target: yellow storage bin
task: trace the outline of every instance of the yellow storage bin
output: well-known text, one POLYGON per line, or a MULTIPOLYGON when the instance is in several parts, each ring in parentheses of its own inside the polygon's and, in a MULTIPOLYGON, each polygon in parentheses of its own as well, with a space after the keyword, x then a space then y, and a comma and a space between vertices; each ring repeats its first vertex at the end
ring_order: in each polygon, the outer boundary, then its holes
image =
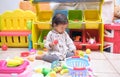
POLYGON ((84 14, 85 28, 88 29, 98 29, 101 23, 101 18, 99 12, 99 10, 86 10, 85 9, 84 14))
POLYGON ((38 20, 40 21, 36 23, 39 29, 50 29, 51 24, 50 26, 52 15, 53 15, 53 11, 40 11, 38 15, 38 20))

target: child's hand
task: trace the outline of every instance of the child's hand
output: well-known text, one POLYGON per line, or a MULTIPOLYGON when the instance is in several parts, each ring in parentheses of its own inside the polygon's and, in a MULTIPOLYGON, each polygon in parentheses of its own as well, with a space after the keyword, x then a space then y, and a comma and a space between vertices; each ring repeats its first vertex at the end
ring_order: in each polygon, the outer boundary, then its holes
POLYGON ((54 40, 53 42, 48 45, 51 47, 53 47, 58 44, 58 40, 54 40))

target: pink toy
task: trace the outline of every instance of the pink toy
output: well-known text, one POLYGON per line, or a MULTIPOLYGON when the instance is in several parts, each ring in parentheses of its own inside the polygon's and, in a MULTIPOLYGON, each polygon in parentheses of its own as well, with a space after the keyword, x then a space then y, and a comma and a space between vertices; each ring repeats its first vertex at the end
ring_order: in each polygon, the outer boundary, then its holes
POLYGON ((36 52, 36 50, 35 49, 31 49, 30 52, 30 54, 35 54, 36 52))
MULTIPOLYGON (((1 60, 0 63, 0 73, 5 74, 10 74, 15 73, 19 74, 25 71, 26 67, 30 64, 29 63, 28 61, 23 61, 25 62, 21 65, 17 67, 7 67, 6 64, 7 62, 5 60, 1 60)), ((0 77, 1 77, 1 76, 0 75, 0 77)))
POLYGON ((6 51, 8 47, 6 46, 8 45, 4 44, 2 46, 2 50, 5 51, 6 51))

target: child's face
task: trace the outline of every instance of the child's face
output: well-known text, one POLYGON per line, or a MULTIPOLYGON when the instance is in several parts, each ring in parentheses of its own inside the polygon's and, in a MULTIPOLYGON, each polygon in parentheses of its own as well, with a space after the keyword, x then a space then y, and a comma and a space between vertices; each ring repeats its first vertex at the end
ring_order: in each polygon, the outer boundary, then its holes
POLYGON ((60 24, 56 26, 54 26, 54 28, 55 30, 60 33, 64 33, 65 29, 67 28, 68 24, 60 24))

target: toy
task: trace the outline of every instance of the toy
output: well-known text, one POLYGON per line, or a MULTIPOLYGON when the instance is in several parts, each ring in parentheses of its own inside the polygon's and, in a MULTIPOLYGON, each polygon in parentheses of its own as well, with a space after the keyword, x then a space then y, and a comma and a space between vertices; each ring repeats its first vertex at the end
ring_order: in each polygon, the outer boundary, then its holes
POLYGON ((23 59, 19 57, 14 57, 16 58, 10 59, 7 60, 7 64, 5 64, 9 67, 15 67, 20 65, 25 61, 23 59))
POLYGON ((28 57, 27 59, 32 62, 34 61, 34 58, 32 57, 28 57))
POLYGON ((57 45, 58 44, 58 40, 54 40, 53 43, 53 44, 57 45))
POLYGON ((62 69, 60 72, 61 75, 65 74, 63 73, 68 73, 70 71, 67 69, 62 69))
POLYGON ((91 50, 90 49, 86 49, 86 54, 90 54, 91 52, 91 50))
POLYGON ((6 46, 8 45, 4 44, 2 46, 2 50, 5 51, 6 51, 8 47, 6 46))
POLYGON ((117 6, 117 4, 114 9, 115 9, 114 12, 114 19, 116 20, 120 18, 120 5, 117 6))
POLYGON ((72 39, 75 39, 73 40, 79 42, 81 37, 82 36, 76 36, 72 39))
POLYGON ((7 62, 7 66, 10 67, 14 67, 18 66, 22 64, 19 60, 9 59, 7 62))
POLYGON ((42 55, 44 52, 41 50, 37 51, 38 56, 39 55, 42 55))
POLYGON ((42 70, 42 74, 45 76, 52 70, 48 68, 43 68, 42 70))
POLYGON ((56 72, 54 71, 52 71, 45 76, 46 77, 57 77, 56 74, 56 72))
POLYGON ((58 73, 59 72, 62 70, 62 63, 61 62, 57 60, 57 61, 52 62, 51 67, 54 71, 58 73))
POLYGON ((84 56, 84 52, 81 50, 76 50, 75 52, 75 56, 78 56, 83 57, 84 56))
POLYGON ((31 49, 30 52, 30 54, 35 54, 36 52, 36 50, 35 49, 31 49))
POLYGON ((18 74, 24 72, 26 68, 29 64, 29 62, 25 60, 24 61, 22 64, 16 67, 8 67, 6 66, 7 62, 8 61, 2 60, 0 62, 0 67, 3 67, 1 68, 0 69, 0 73, 6 74, 17 73, 18 74))
POLYGON ((89 38, 87 39, 88 43, 92 44, 96 43, 95 37, 92 38, 90 34, 87 32, 87 34, 89 38))
POLYGON ((40 68, 38 68, 34 70, 36 73, 42 73, 42 69, 40 68))
POLYGON ((26 57, 30 55, 31 54, 27 51, 25 52, 21 52, 21 57, 26 57))

